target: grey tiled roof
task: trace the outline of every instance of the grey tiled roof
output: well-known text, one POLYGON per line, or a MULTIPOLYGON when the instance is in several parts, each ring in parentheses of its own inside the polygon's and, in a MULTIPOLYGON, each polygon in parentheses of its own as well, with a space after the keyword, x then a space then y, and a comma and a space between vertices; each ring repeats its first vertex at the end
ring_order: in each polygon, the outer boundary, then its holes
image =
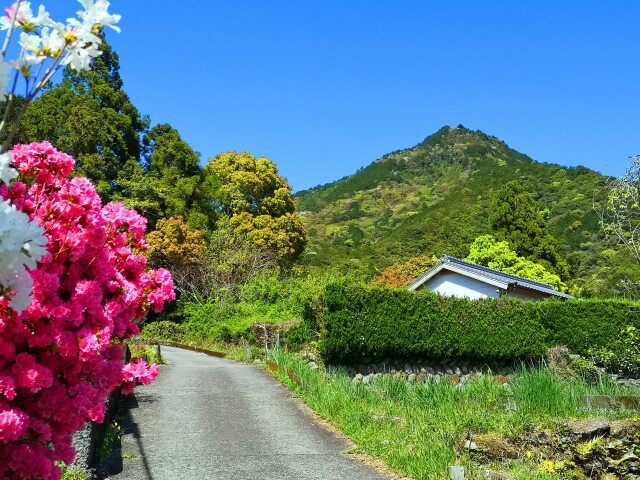
POLYGON ((507 273, 461 260, 444 254, 440 259, 440 264, 427 272, 409 286, 410 290, 413 285, 419 286, 436 273, 448 264, 478 276, 502 283, 506 284, 511 287, 518 287, 562 298, 569 299, 573 297, 557 290, 551 285, 507 273))

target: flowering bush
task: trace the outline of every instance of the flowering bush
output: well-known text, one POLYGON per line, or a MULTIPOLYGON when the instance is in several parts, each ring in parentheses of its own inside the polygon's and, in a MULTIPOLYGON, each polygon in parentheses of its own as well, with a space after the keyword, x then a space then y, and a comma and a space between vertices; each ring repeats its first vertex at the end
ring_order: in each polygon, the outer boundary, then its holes
POLYGON ((143 236, 147 221, 135 212, 114 203, 103 205, 92 184, 85 178, 68 178, 74 163, 73 158, 56 150, 47 142, 16 146, 12 151, 13 164, 20 173, 19 181, 0 187, 0 200, 11 201, 14 206, 42 226, 47 242, 47 251, 30 274, 33 283, 32 302, 21 314, 11 307, 7 294, 0 296, 0 479, 58 479, 61 473, 54 461, 71 462, 75 453, 71 445, 72 434, 88 420, 102 422, 107 394, 121 386, 126 393, 138 382, 147 383, 157 374, 157 366, 149 366, 141 360, 126 366, 122 362, 122 340, 138 333, 137 322, 152 308, 159 312, 166 301, 174 299, 171 275, 165 270, 148 270, 143 252, 148 246, 143 236))
MULTIPOLYGON (((102 54, 99 48, 102 41, 98 34, 101 28, 108 26, 119 32, 117 25, 121 16, 108 13, 109 2, 105 0, 78 0, 84 9, 77 13, 77 18, 67 19, 66 23, 56 22, 42 4, 35 15, 29 1, 18 0, 5 10, 5 15, 0 17, 0 30, 7 33, 0 49, 0 91, 5 92, 12 76, 10 92, 8 92, 0 122, 0 131, 6 138, 0 149, 0 184, 7 184, 18 175, 10 165, 12 156, 7 151, 27 106, 51 79, 59 69, 66 65, 77 71, 88 69, 92 59, 102 54), (19 77, 26 82, 25 99, 20 108, 15 108, 14 99, 19 77), (9 61, 5 58, 12 41, 19 34, 19 54, 17 59, 9 61)), ((10 306, 19 313, 29 304, 32 283, 26 268, 33 268, 44 252, 45 240, 42 229, 35 221, 31 221, 10 202, 6 200, 0 203, 0 293, 13 292, 10 306)))

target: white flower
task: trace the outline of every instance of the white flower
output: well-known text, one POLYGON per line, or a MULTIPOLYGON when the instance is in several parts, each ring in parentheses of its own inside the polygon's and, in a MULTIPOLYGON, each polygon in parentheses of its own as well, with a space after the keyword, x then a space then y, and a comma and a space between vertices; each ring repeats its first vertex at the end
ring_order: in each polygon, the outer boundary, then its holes
POLYGON ((0 154, 0 182, 3 182, 7 184, 13 179, 18 176, 18 172, 10 166, 12 159, 11 154, 7 152, 7 153, 0 154))
POLYGON ((94 4, 94 0, 77 0, 84 7, 84 11, 78 12, 78 17, 82 19, 85 26, 91 31, 95 25, 100 25, 111 28, 120 33, 120 28, 114 25, 120 21, 121 16, 116 14, 111 14, 107 11, 110 5, 110 2, 105 0, 97 0, 94 4))
POLYGON ((43 28, 41 32, 41 39, 42 43, 41 48, 41 54, 52 57, 58 57, 66 47, 66 42, 61 32, 56 29, 43 28))
POLYGON ((50 15, 42 4, 39 8, 37 16, 34 16, 30 2, 22 1, 17 9, 17 2, 5 10, 6 14, 0 18, 0 30, 8 30, 15 21, 15 26, 23 28, 25 31, 29 32, 34 30, 41 26, 46 25, 50 22, 50 15))
POLYGON ((28 306, 32 286, 32 282, 27 269, 35 269, 38 262, 46 252, 47 239, 44 235, 44 231, 38 223, 29 219, 28 215, 16 209, 15 205, 7 200, 0 202, 0 284, 3 288, 15 293, 10 302, 12 307, 19 313, 28 306))
POLYGON ((36 52, 40 49, 40 45, 42 40, 39 34, 32 34, 21 32, 20 35, 19 45, 28 51, 36 52))
POLYGON ((0 273, 0 283, 7 291, 12 292, 10 303, 10 306, 19 314, 27 308, 31 302, 31 294, 33 287, 33 281, 29 273, 25 268, 17 271, 8 271, 0 273))
POLYGON ((92 59, 98 56, 102 53, 99 49, 102 40, 98 37, 89 33, 84 32, 84 35, 71 46, 68 54, 61 63, 63 65, 68 65, 72 68, 77 71, 89 69, 92 59))

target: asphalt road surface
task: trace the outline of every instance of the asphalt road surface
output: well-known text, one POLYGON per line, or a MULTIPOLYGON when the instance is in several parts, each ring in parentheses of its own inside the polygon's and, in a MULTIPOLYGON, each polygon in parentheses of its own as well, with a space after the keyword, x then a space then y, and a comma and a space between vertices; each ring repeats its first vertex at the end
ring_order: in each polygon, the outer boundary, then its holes
POLYGON ((159 377, 150 385, 137 388, 135 398, 131 397, 122 426, 125 433, 122 439, 122 461, 109 478, 132 480, 199 480, 203 479, 236 480, 317 480, 382 480, 388 478, 343 453, 350 447, 349 443, 319 426, 292 393, 266 373, 254 367, 177 348, 163 347, 163 354, 170 363, 160 367, 159 377))

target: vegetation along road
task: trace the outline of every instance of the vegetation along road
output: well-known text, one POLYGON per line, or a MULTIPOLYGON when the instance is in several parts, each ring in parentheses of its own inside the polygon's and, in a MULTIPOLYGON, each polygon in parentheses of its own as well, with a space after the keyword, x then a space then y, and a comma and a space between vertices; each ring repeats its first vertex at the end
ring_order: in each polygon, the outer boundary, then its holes
POLYGON ((111 477, 132 480, 217 479, 249 480, 318 479, 381 480, 385 478, 360 462, 343 454, 350 446, 346 440, 341 439, 314 423, 314 418, 306 412, 301 402, 273 378, 254 367, 175 348, 163 347, 163 354, 170 364, 162 366, 157 380, 150 385, 138 388, 128 421, 122 422, 126 433, 122 440, 122 472, 111 477))

